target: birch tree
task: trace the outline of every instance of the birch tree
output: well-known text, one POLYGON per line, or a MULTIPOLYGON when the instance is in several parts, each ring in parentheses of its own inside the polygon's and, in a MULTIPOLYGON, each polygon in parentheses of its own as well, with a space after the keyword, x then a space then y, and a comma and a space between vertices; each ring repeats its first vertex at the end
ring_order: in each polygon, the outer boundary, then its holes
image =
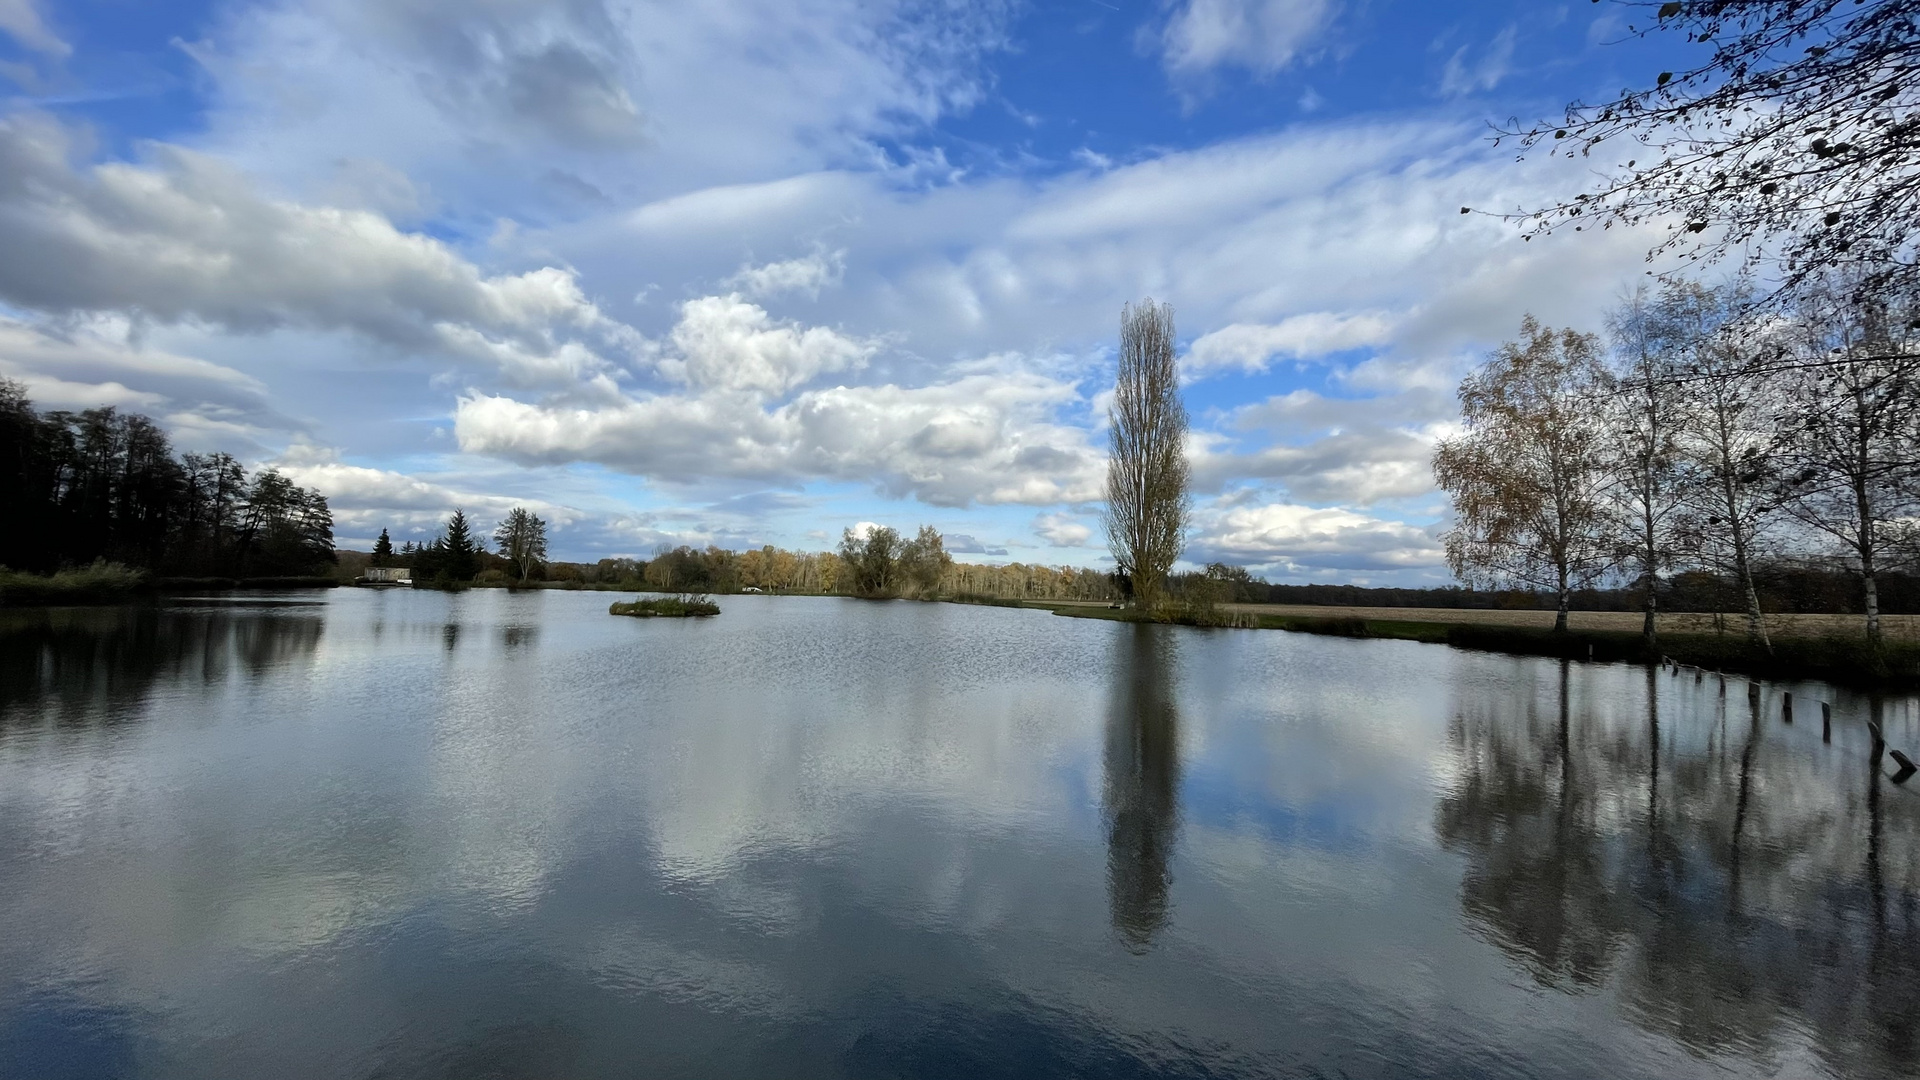
POLYGON ((1688 474, 1689 507, 1682 526, 1682 541, 1694 557, 1733 575, 1745 607, 1749 640, 1771 651, 1752 569, 1767 526, 1779 508, 1779 433, 1774 424, 1779 380, 1773 377, 1779 328, 1751 319, 1734 322, 1735 313, 1746 307, 1738 291, 1680 283, 1666 297, 1675 326, 1688 343, 1676 376, 1686 417, 1681 436, 1683 470, 1688 474))
POLYGON ((1915 281, 1916 220, 1920 220, 1920 97, 1919 0, 1623 0, 1628 38, 1660 37, 1672 53, 1693 58, 1666 71, 1646 70, 1639 87, 1598 103, 1573 102, 1559 121, 1523 128, 1510 123, 1502 133, 1528 153, 1583 158, 1599 179, 1594 189, 1554 205, 1520 213, 1535 234, 1566 228, 1645 224, 1663 226, 1659 248, 1706 260, 1730 256, 1746 266, 1766 262, 1789 290, 1840 266, 1864 269, 1880 282, 1915 281))
POLYGON ((1892 541, 1906 531, 1901 522, 1914 511, 1916 388, 1920 361, 1910 305, 1887 303, 1843 279, 1829 279, 1800 302, 1793 327, 1798 361, 1789 368, 1783 427, 1790 433, 1783 457, 1784 508, 1801 524, 1837 543, 1861 579, 1866 635, 1876 646, 1882 640, 1878 579, 1892 541))
POLYGON ((1608 317, 1619 369, 1613 375, 1614 394, 1609 397, 1602 447, 1612 486, 1614 521, 1624 566, 1633 572, 1643 595, 1643 639, 1650 651, 1657 646, 1658 575, 1673 563, 1675 528, 1684 500, 1678 441, 1678 389, 1674 382, 1675 327, 1659 297, 1642 288, 1630 295, 1608 317))
POLYGON ((1601 459, 1602 425, 1596 414, 1609 384, 1596 336, 1545 328, 1529 315, 1522 323, 1520 341, 1505 344, 1459 388, 1464 431, 1439 443, 1432 462, 1438 485, 1452 497, 1456 521, 1443 538, 1449 566, 1462 580, 1549 590, 1557 596, 1555 631, 1566 631, 1572 590, 1591 584, 1615 562, 1605 513, 1608 476, 1601 459))

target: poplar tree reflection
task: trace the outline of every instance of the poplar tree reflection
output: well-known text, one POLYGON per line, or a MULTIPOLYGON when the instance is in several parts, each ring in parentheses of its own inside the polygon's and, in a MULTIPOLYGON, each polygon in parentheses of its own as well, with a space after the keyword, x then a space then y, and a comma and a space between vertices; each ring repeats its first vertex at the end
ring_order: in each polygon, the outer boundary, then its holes
POLYGON ((1543 985, 1578 993, 1607 984, 1632 1021, 1701 1051, 1771 1057, 1790 1041, 1806 1037, 1836 1076, 1909 1075, 1920 1051, 1920 805, 1889 797, 1860 725, 1830 746, 1777 731, 1778 711, 1741 702, 1732 706, 1662 672, 1649 676, 1643 713, 1622 715, 1586 707, 1563 667, 1555 690, 1514 700, 1477 698, 1457 709, 1450 732, 1462 771, 1437 811, 1436 830, 1443 844, 1466 857, 1461 904, 1469 922, 1543 985), (1708 735, 1729 711, 1735 720, 1732 737, 1708 735))
POLYGON ((1176 830, 1178 771, 1178 714, 1174 699, 1174 676, 1171 637, 1158 627, 1131 625, 1120 651, 1109 707, 1105 753, 1104 812, 1108 835, 1108 885, 1111 916, 1115 929, 1131 951, 1144 951, 1169 918, 1170 858, 1176 830))

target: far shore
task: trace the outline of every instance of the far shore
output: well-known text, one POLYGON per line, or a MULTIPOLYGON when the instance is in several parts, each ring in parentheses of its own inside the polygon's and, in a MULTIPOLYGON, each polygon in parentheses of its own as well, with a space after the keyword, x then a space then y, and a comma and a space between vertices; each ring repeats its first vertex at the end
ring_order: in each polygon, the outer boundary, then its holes
MULTIPOLYGON (((1258 629, 1274 629, 1350 638, 1403 640, 1522 655, 1643 664, 1674 663, 1706 673, 1727 673, 1769 680, 1809 679, 1880 689, 1920 689, 1920 616, 1887 616, 1886 638, 1877 649, 1867 643, 1860 615, 1830 614, 1775 615, 1767 618, 1771 650, 1749 643, 1742 618, 1724 616, 1725 632, 1717 631, 1712 614, 1677 613, 1658 619, 1658 644, 1650 651, 1641 634, 1642 614, 1629 612, 1571 612, 1568 632, 1553 631, 1554 611, 1358 607, 1231 604, 1219 608, 1258 629)), ((1067 617, 1148 622, 1137 612, 1087 602, 1028 603, 1067 617)))
MULTIPOLYGON (((1343 617, 1360 619, 1544 629, 1551 629, 1557 612, 1549 609, 1503 609, 1372 607, 1329 605, 1228 603, 1219 605, 1221 611, 1281 617, 1343 617)), ((1858 613, 1776 614, 1763 616, 1768 634, 1773 637, 1821 637, 1864 634, 1864 616, 1858 613)), ((1711 634, 1745 638, 1745 616, 1737 613, 1670 612, 1655 615, 1658 634, 1711 634)), ((1638 611, 1575 611, 1569 611, 1569 630, 1639 634, 1645 617, 1638 611)), ((1888 640, 1920 641, 1920 615, 1881 615, 1883 633, 1888 640)), ((1030 605, 1050 608, 1079 607, 1106 609, 1108 603, 1087 601, 1030 601, 1030 605)))

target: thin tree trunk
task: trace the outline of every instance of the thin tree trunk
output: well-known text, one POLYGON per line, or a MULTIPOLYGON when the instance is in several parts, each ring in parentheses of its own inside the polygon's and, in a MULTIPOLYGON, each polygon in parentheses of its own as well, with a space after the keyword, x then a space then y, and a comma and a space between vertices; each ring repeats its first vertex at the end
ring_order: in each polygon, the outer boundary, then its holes
POLYGON ((1772 649, 1764 625, 1763 618, 1749 563, 1743 551, 1738 551, 1736 556, 1739 575, 1747 608, 1748 636, 1750 642, 1759 644, 1771 655, 1772 649))
POLYGON ((1559 568, 1558 583, 1558 603, 1554 631, 1560 633, 1568 631, 1570 601, 1569 576, 1568 569, 1564 565, 1559 568))
POLYGON ((1649 570, 1645 582, 1646 595, 1644 606, 1643 628, 1642 632, 1644 643, 1651 654, 1657 647, 1656 613, 1657 601, 1655 594, 1655 575, 1649 570))
POLYGON ((1867 490, 1864 461, 1856 471, 1854 490, 1856 501, 1856 527, 1857 551, 1861 562, 1867 639, 1871 645, 1877 648, 1883 640, 1877 590, 1877 571, 1872 502, 1867 490))
POLYGON ((1882 631, 1879 608, 1876 574, 1870 563, 1866 563, 1866 568, 1863 572, 1867 635, 1870 642, 1876 647, 1882 642, 1882 631))
POLYGON ((1724 463, 1726 474, 1721 483, 1728 519, 1728 526, 1733 544, 1736 570, 1746 603, 1749 641, 1760 645, 1771 655, 1772 649, 1765 630, 1756 588, 1752 579, 1747 538, 1740 520, 1738 499, 1734 487, 1734 463, 1729 460, 1724 463))

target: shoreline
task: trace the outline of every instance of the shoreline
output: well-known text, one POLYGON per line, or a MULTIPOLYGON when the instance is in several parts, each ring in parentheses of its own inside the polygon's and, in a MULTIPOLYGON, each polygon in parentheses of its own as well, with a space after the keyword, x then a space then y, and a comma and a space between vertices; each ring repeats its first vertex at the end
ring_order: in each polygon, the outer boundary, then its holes
MULTIPOLYGON (((1705 671, 1783 681, 1806 679, 1872 689, 1920 689, 1920 643, 1889 639, 1875 653, 1861 634, 1785 635, 1772 638, 1773 653, 1749 646, 1744 634, 1660 633, 1655 651, 1649 652, 1639 632, 1575 628, 1558 634, 1553 629, 1486 622, 1361 617, 1330 607, 1326 615, 1278 614, 1242 609, 1236 613, 1250 617, 1254 625, 1195 628, 1279 630, 1358 639, 1400 640, 1519 655, 1610 663, 1654 664, 1669 661, 1705 671)), ((1167 625, 1189 625, 1140 617, 1133 612, 1089 605, 1027 602, 1057 616, 1167 625)))

